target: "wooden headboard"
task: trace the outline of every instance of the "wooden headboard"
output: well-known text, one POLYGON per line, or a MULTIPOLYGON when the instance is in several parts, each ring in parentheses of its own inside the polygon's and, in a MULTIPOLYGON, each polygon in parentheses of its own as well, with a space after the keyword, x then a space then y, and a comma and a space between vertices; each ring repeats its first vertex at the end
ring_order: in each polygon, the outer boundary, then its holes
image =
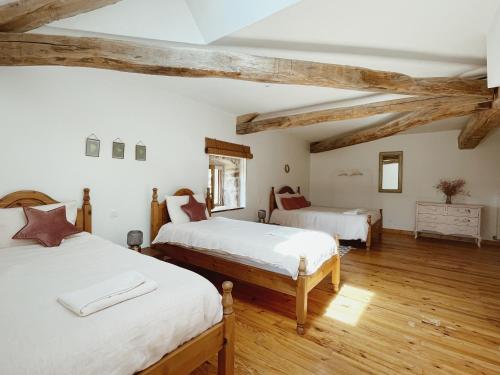
MULTIPOLYGON (((272 186, 269 198, 269 219, 270 219, 272 211, 278 208, 276 201, 275 194, 275 190, 272 186)), ((293 194, 297 193, 299 194, 301 193, 300 188, 300 186, 298 187, 296 192, 289 186, 285 185, 280 188, 277 193, 279 194, 283 194, 288 193, 293 194)))
MULTIPOLYGON (((151 206, 151 215, 150 238, 151 242, 155 239, 161 227, 165 224, 171 221, 168 212, 167 208, 166 199, 161 202, 158 201, 158 189, 153 187, 153 192, 151 206)), ((187 188, 183 188, 178 190, 174 194, 174 196, 183 196, 196 195, 193 191, 187 188)), ((211 215, 212 203, 210 195, 209 189, 207 189, 205 200, 207 208, 209 215, 211 215)))
MULTIPOLYGON (((41 192, 28 190, 21 191, 17 191, 9 194, 0 199, 0 208, 29 207, 59 203, 60 203, 49 196, 41 192)), ((90 233, 92 232, 92 213, 90 201, 90 189, 86 188, 83 191, 83 202, 82 207, 77 209, 77 217, 75 226, 81 230, 90 233)))

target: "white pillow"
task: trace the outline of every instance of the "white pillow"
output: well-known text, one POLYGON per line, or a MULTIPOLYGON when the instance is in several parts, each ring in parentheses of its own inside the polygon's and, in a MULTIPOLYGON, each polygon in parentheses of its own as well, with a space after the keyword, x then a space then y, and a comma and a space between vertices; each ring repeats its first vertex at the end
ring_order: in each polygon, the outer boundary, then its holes
MULTIPOLYGON (((176 224, 189 223, 190 219, 188 215, 182 210, 181 206, 187 204, 189 200, 189 196, 166 196, 165 199, 166 199, 167 209, 172 223, 176 224)), ((206 204, 204 196, 201 194, 195 194, 194 198, 200 203, 206 204)), ((205 213, 208 219, 209 216, 208 210, 207 209, 205 213)))
POLYGON ((281 194, 275 193, 275 199, 277 206, 279 210, 284 210, 284 208, 281 201, 281 198, 286 197, 284 198, 297 197, 301 196, 301 194, 295 193, 294 194, 286 193, 281 194))
MULTIPOLYGON (((17 207, 15 208, 0 209, 0 248, 14 247, 38 243, 33 240, 24 240, 12 239, 13 236, 26 225, 26 217, 22 207, 17 207)), ((75 224, 77 216, 77 205, 76 201, 71 201, 69 202, 46 205, 31 207, 43 211, 48 211, 62 206, 66 206, 66 215, 67 219, 70 223, 75 224)))

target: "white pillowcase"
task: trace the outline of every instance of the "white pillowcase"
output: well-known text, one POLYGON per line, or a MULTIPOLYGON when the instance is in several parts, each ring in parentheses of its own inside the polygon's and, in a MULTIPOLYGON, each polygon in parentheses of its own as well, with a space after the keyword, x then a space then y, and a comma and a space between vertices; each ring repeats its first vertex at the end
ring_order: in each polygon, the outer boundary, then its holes
MULTIPOLYGON (((182 210, 181 206, 187 204, 189 200, 189 196, 165 196, 166 201, 168 213, 173 224, 189 223, 190 219, 188 215, 182 210)), ((206 204, 205 197, 201 194, 195 194, 194 197, 197 202, 201 203, 206 204)), ((209 217, 208 210, 206 210, 205 213, 207 218, 209 217)))
POLYGON ((281 198, 286 197, 284 198, 297 197, 301 196, 301 194, 295 193, 294 194, 286 193, 281 194, 275 193, 275 199, 277 206, 279 210, 284 210, 284 208, 281 201, 281 198))
MULTIPOLYGON (((37 242, 33 240, 26 240, 12 239, 13 236, 26 225, 26 217, 22 207, 12 208, 0 209, 0 248, 14 247, 33 244, 37 242)), ((46 205, 31 207, 43 211, 48 211, 62 206, 66 206, 66 218, 70 223, 75 224, 77 216, 77 205, 76 201, 75 201, 46 205)))

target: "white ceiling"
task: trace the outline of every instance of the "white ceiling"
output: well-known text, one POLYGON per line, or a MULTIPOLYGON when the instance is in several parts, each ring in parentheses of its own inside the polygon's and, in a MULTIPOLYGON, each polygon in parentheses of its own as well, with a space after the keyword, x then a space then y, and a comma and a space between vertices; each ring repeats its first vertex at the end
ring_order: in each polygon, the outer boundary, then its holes
MULTIPOLYGON (((276 9, 265 9, 259 17, 243 18, 239 26, 262 19, 238 30, 234 24, 222 31, 237 30, 209 44, 207 48, 241 51, 254 54, 287 57, 360 66, 409 74, 415 76, 456 76, 486 66, 486 37, 496 11, 500 6, 500 0, 304 0, 287 7, 292 1, 280 0, 281 11, 273 13, 276 9)), ((209 12, 193 11, 192 6, 197 0, 124 0, 117 4, 82 15, 53 23, 40 31, 58 32, 56 28, 120 35, 130 37, 202 44, 220 36, 221 28, 210 32, 210 22, 200 21, 209 12)), ((237 115, 252 112, 279 112, 299 107, 359 98, 369 94, 353 91, 300 86, 275 85, 220 79, 195 79, 168 77, 158 77, 171 90, 237 115)), ((366 119, 330 123, 283 131, 311 141, 375 124, 394 115, 386 115, 366 119)), ((462 128, 467 118, 441 121, 413 131, 437 131, 462 128)))
POLYGON ((438 57, 454 59, 459 58, 484 60, 486 53, 485 37, 500 2, 496 0, 311 0, 304 0, 299 3, 253 25, 233 34, 232 38, 299 44, 315 45, 326 48, 343 47, 350 51, 361 49, 394 52, 395 56, 407 54, 411 57, 438 57))
POLYGON ((123 0, 115 4, 73 17, 54 22, 50 26, 68 29, 74 29, 92 32, 140 38, 198 44, 207 44, 251 24, 291 5, 301 0, 254 0, 250 1, 239 0, 123 0))

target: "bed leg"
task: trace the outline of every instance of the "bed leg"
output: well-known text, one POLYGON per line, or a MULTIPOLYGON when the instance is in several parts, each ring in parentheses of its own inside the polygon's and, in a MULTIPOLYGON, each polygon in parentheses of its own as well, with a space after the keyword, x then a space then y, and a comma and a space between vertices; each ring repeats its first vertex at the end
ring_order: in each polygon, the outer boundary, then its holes
POLYGON ((370 251, 371 247, 372 237, 372 222, 371 215, 368 215, 367 219, 368 227, 368 232, 366 242, 366 250, 369 251, 370 251))
POLYGON ((235 332, 235 319, 233 307, 233 302, 232 293, 233 283, 229 281, 225 281, 222 285, 223 291, 222 301, 223 309, 224 333, 224 344, 218 355, 218 375, 234 375, 234 346, 235 338, 234 340, 235 332))
POLYGON ((308 298, 307 285, 306 266, 306 262, 305 257, 301 257, 299 265, 299 273, 297 281, 296 296, 296 311, 297 325, 296 330, 299 335, 303 335, 305 332, 304 326, 307 318, 307 308, 308 298))
POLYGON ((379 230, 379 235, 378 233, 379 240, 381 243, 383 231, 383 209, 380 209, 380 213, 379 230))
POLYGON ((340 284, 340 256, 338 253, 335 257, 334 262, 332 269, 332 275, 331 273, 333 289, 336 294, 339 290, 340 284))

